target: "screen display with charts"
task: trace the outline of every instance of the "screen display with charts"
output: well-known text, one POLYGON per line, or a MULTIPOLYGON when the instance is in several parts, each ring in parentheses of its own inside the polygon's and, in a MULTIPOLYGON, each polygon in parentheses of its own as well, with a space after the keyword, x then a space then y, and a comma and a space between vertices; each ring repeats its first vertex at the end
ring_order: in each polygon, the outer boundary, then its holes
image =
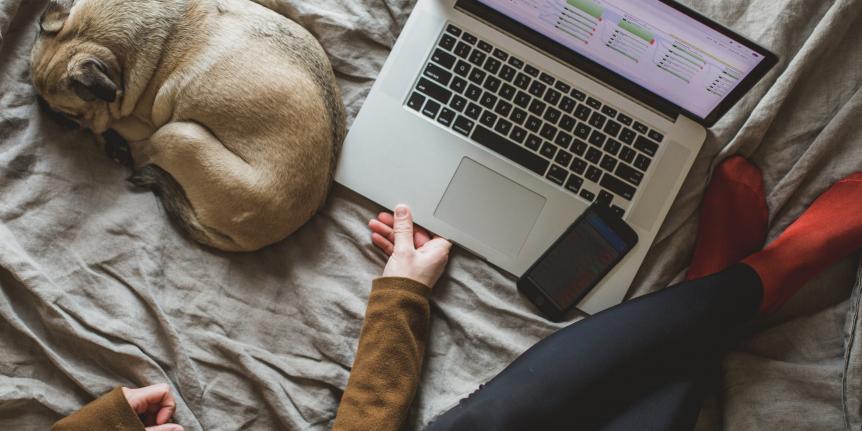
POLYGON ((477 0, 486 5, 605 67, 698 116, 707 117, 766 57, 658 0, 477 0))

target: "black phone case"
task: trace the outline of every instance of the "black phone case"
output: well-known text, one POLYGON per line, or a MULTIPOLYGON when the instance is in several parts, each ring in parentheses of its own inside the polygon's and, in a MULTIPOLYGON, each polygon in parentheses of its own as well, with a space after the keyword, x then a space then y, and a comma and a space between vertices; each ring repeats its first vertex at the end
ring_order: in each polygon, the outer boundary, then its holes
POLYGON ((582 214, 572 224, 524 274, 517 282, 518 289, 538 308, 542 315, 555 322, 562 321, 568 312, 578 304, 596 285, 600 284, 604 278, 631 250, 638 243, 638 237, 635 231, 618 216, 610 211, 609 207, 596 203, 591 206, 582 214), (533 270, 547 255, 553 249, 558 246, 559 242, 565 238, 571 230, 577 227, 591 211, 595 213, 618 234, 622 237, 629 246, 628 250, 617 258, 601 275, 597 282, 588 288, 574 301, 572 305, 564 309, 560 309, 544 292, 540 287, 529 281, 528 276, 533 270))

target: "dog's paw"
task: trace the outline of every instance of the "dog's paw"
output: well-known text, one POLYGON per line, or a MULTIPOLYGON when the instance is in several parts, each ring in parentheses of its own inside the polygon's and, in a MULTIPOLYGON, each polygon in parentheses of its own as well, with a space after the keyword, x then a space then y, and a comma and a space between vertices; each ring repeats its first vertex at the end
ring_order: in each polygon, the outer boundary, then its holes
POLYGON ((128 168, 133 168, 134 163, 130 148, 127 141, 114 130, 108 129, 102 136, 105 142, 104 147, 105 154, 112 160, 128 168))

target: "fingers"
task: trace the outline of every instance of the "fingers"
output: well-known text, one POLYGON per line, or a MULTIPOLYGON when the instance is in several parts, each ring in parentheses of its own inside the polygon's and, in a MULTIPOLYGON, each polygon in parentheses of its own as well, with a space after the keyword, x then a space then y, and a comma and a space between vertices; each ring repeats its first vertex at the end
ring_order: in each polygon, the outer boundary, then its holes
MULTIPOLYGON (((378 215, 378 219, 373 219, 369 221, 368 225, 372 232, 380 235, 385 238, 390 242, 394 243, 394 233, 391 225, 381 221, 378 215)), ((431 239, 431 236, 428 231, 414 224, 414 238, 413 236, 414 246, 417 248, 421 247, 431 239)))
POLYGON ((150 414, 154 416, 154 422, 158 425, 167 423, 173 415, 176 409, 176 403, 170 391, 170 387, 166 384, 158 384, 138 389, 130 389, 124 388, 123 392, 132 409, 138 414, 150 414))
POLYGON ((394 243, 394 252, 402 251, 405 252, 414 250, 413 237, 413 228, 412 215, 409 209, 406 205, 400 205, 396 207, 395 214, 395 218, 393 227, 394 243))
POLYGON ((433 250, 437 250, 447 256, 451 250, 452 246, 451 242, 443 238, 439 237, 435 237, 426 243, 425 249, 433 250))
POLYGON ((179 425, 175 424, 164 424, 145 428, 146 431, 183 431, 183 427, 179 425))
POLYGON ((372 233, 372 237, 371 239, 373 244, 382 250, 386 255, 391 256, 394 251, 394 244, 386 238, 375 232, 376 233, 372 233))

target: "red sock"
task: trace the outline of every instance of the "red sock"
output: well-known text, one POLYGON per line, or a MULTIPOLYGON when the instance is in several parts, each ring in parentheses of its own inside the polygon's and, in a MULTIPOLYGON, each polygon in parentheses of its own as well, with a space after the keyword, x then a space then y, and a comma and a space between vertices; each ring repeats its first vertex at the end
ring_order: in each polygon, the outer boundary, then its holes
POLYGON ((774 311, 790 298, 800 287, 827 267, 853 252, 862 246, 862 172, 858 172, 838 182, 817 198, 805 212, 765 249, 741 261, 754 269, 762 281, 764 294, 760 309, 761 313, 769 313, 774 311))
POLYGON ((687 280, 701 278, 721 271, 763 247, 767 232, 768 214, 761 172, 757 167, 741 156, 734 156, 724 161, 716 168, 711 181, 706 191, 702 205, 697 239, 693 259, 686 276, 687 280))

